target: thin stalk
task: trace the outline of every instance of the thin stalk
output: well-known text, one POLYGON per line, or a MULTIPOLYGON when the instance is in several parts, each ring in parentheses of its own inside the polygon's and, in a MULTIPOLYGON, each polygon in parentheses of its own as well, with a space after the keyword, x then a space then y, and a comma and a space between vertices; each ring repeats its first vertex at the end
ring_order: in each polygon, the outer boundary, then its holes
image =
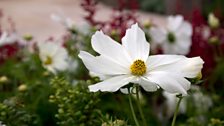
POLYGON ((140 126, 135 114, 135 112, 133 106, 131 97, 130 88, 128 88, 128 92, 129 94, 128 99, 129 97, 129 102, 132 114, 133 117, 135 122, 136 126, 140 126))
POLYGON ((172 121, 172 125, 170 126, 175 126, 176 119, 179 109, 180 104, 183 97, 182 96, 178 96, 179 99, 175 110, 174 116, 172 121))
POLYGON ((143 112, 140 104, 139 91, 140 90, 139 86, 135 87, 137 88, 136 91, 137 103, 138 109, 140 113, 140 115, 142 119, 144 126, 148 126, 147 125, 143 112))

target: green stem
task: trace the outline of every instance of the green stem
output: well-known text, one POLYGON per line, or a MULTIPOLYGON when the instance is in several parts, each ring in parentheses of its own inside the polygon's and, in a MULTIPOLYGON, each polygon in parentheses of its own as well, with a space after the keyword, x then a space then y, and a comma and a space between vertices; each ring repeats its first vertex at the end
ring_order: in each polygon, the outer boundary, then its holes
POLYGON ((140 115, 142 119, 144 126, 148 126, 147 125, 143 112, 140 104, 139 91, 140 90, 139 86, 136 86, 137 89, 136 90, 137 103, 138 109, 140 113, 140 115))
POLYGON ((133 117, 135 122, 136 126, 140 126, 135 114, 133 106, 131 97, 130 88, 128 88, 129 97, 127 98, 129 98, 129 102, 132 114, 133 117))
POLYGON ((179 100, 176 107, 174 115, 172 122, 172 125, 170 126, 175 126, 176 119, 179 109, 180 104, 183 97, 181 96, 176 96, 180 99, 179 100))

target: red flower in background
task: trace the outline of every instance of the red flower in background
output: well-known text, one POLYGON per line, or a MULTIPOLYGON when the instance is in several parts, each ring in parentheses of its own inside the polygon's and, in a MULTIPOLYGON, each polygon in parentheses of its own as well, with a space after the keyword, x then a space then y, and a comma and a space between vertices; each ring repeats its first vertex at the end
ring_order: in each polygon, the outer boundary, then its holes
MULTIPOLYGON (((15 40, 15 42, 5 43, 7 44, 1 44, 0 49, 0 65, 2 62, 3 64, 5 60, 12 57, 16 55, 20 48, 20 46, 18 42, 17 41, 19 40, 15 40)), ((10 29, 7 31, 11 31, 6 33, 8 33, 7 36, 11 34, 14 34, 16 32, 15 28, 15 24, 10 17, 9 19, 8 17, 8 22, 10 26, 10 29)), ((3 30, 1 26, 1 20, 3 17, 3 13, 1 9, 0 11, 0 39, 2 36, 4 31, 3 30)))
POLYGON ((106 21, 96 21, 94 18, 94 17, 96 13, 96 8, 97 2, 96 2, 93 0, 83 0, 82 4, 81 5, 86 12, 87 12, 87 16, 85 16, 86 21, 87 20, 89 24, 98 29, 101 29, 106 33, 110 35, 116 39, 121 40, 121 39, 125 34, 126 29, 130 27, 130 25, 131 25, 137 22, 137 16, 135 15, 135 11, 138 7, 137 1, 135 0, 126 1, 124 0, 118 0, 118 6, 117 8, 113 10, 113 13, 110 20, 106 21), (125 8, 129 8, 130 10, 131 11, 126 11, 125 8), (114 37, 117 35, 118 38, 114 37))
POLYGON ((192 41, 191 51, 189 55, 190 57, 195 56, 201 56, 201 57, 205 62, 203 70, 203 71, 205 74, 210 73, 215 64, 214 58, 214 54, 212 48, 212 46, 208 43, 208 39, 204 39, 203 35, 204 29, 206 26, 207 28, 206 20, 204 20, 203 16, 202 16, 200 11, 197 10, 193 12, 192 21, 193 32, 192 41))
POLYGON ((19 45, 17 43, 13 43, 15 44, 5 45, 1 47, 0 48, 0 65, 2 63, 7 59, 12 57, 16 55, 19 49, 19 45))

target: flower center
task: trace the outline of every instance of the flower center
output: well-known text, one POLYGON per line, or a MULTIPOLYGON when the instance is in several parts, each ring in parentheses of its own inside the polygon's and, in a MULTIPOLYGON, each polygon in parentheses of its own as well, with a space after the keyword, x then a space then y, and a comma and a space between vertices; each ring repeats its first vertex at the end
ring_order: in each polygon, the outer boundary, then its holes
POLYGON ((176 40, 174 33, 170 32, 169 32, 167 36, 167 38, 169 42, 170 44, 171 42, 171 44, 175 42, 176 40))
POLYGON ((48 56, 47 57, 44 63, 46 65, 48 65, 52 64, 53 60, 52 62, 52 57, 48 56))
POLYGON ((135 60, 134 62, 130 67, 131 72, 132 74, 137 76, 141 76, 146 73, 146 66, 144 61, 140 60, 135 60))

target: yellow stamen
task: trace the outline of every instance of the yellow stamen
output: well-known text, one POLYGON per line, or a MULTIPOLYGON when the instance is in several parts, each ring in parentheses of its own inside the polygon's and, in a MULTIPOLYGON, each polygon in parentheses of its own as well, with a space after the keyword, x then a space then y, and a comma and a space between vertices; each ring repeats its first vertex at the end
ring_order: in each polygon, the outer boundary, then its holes
POLYGON ((146 72, 146 66, 144 61, 140 60, 135 60, 134 62, 130 67, 131 72, 133 75, 140 76, 144 75, 146 72))
POLYGON ((46 65, 48 65, 52 64, 53 60, 52 62, 52 57, 48 56, 47 57, 44 63, 46 65))

